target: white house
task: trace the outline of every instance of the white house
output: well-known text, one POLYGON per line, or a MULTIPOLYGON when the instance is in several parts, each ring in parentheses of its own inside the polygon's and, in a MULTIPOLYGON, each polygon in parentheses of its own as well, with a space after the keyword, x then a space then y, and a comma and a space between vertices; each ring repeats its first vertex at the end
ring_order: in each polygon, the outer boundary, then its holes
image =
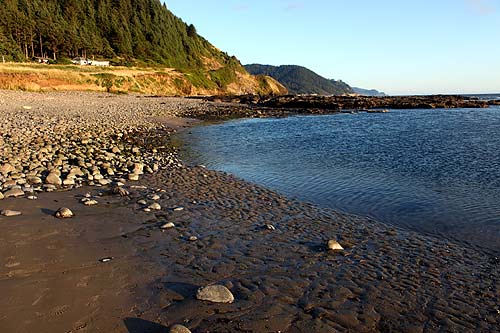
POLYGON ((90 63, 89 59, 85 58, 78 57, 73 59, 70 61, 74 64, 81 65, 89 65, 90 63))
POLYGON ((110 62, 108 61, 101 61, 92 60, 89 64, 93 66, 102 66, 106 67, 110 66, 110 62))

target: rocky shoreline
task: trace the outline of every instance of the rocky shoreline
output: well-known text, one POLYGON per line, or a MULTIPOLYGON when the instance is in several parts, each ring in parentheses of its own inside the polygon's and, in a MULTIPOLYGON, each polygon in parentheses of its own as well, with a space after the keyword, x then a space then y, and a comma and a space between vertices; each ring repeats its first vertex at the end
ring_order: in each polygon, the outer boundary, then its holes
POLYGON ((492 105, 498 105, 498 100, 486 101, 477 98, 454 95, 406 96, 386 96, 382 97, 368 96, 328 96, 306 95, 261 96, 253 95, 243 95, 239 96, 220 96, 190 97, 194 99, 218 103, 217 107, 198 115, 189 112, 189 116, 205 119, 226 119, 242 117, 281 117, 296 114, 328 114, 342 112, 381 112, 387 109, 431 109, 442 108, 446 109, 457 108, 486 108, 492 105))
POLYGON ((500 332, 500 260, 493 254, 472 246, 430 237, 288 199, 274 192, 221 173, 184 165, 176 156, 169 143, 170 135, 185 124, 174 117, 185 116, 226 118, 228 114, 254 113, 244 105, 191 99, 87 93, 53 93, 43 94, 0 91, 0 113, 5 120, 0 126, 2 145, 0 191, 6 199, 0 200, 0 210, 20 212, 17 216, 0 216, 0 255, 4 259, 0 268, 0 291, 8 301, 0 304, 0 330, 10 332, 170 332, 315 332, 355 331, 360 332, 436 332, 441 331, 500 332), (60 207, 69 207, 75 216, 63 220, 53 217, 60 207))

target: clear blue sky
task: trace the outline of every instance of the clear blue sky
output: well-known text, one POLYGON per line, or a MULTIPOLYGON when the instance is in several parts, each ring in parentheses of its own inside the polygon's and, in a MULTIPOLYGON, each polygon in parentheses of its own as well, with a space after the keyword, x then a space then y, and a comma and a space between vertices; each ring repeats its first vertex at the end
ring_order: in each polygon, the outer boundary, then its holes
POLYGON ((256 63, 276 65, 293 64, 305 66, 328 78, 341 79, 354 86, 379 89, 391 94, 458 93, 500 92, 500 0, 305 0, 166 0, 167 7, 186 22, 195 24, 199 33, 220 49, 238 57, 243 64, 256 63))

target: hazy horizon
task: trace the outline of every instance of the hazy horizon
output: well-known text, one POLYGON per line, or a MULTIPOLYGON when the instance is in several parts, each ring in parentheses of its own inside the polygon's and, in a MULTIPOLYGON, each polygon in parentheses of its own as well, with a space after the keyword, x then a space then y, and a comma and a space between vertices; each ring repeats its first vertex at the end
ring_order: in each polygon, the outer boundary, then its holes
POLYGON ((199 34, 206 38, 217 47, 236 57, 244 64, 258 63, 278 66, 290 64, 304 66, 329 79, 343 80, 352 86, 383 91, 392 95, 435 94, 477 94, 500 93, 500 46, 495 42, 500 34, 500 0, 443 0, 438 3, 428 0, 408 3, 391 0, 372 1, 326 1, 322 0, 300 1, 279 0, 269 1, 258 0, 252 1, 244 0, 193 1, 171 0, 166 2, 169 9, 183 20, 196 26, 199 34))

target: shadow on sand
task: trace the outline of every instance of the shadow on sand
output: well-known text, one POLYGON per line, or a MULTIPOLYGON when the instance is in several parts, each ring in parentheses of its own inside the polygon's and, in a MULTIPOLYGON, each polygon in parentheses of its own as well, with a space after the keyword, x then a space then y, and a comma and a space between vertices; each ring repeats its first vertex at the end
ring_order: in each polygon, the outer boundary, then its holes
POLYGON ((127 318, 123 320, 128 332, 126 333, 168 333, 169 329, 162 325, 145 320, 138 318, 127 318))

